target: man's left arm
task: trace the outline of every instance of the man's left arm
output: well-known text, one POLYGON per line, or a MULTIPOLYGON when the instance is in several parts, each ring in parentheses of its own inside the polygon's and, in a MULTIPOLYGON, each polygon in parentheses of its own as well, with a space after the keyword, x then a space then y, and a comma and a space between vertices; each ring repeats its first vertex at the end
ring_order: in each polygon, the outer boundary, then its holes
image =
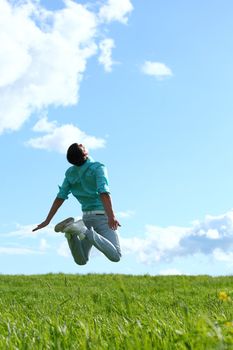
POLYGON ((111 198, 109 193, 100 193, 100 197, 104 207, 106 214, 107 214, 109 227, 113 230, 117 230, 118 226, 121 226, 117 219, 115 217, 112 206, 111 198))
POLYGON ((112 207, 112 203, 110 193, 108 182, 108 176, 106 167, 102 164, 96 170, 96 180, 97 190, 99 194, 104 207, 106 213, 108 217, 109 227, 114 230, 116 230, 118 226, 122 226, 120 224, 115 217, 114 212, 112 207))

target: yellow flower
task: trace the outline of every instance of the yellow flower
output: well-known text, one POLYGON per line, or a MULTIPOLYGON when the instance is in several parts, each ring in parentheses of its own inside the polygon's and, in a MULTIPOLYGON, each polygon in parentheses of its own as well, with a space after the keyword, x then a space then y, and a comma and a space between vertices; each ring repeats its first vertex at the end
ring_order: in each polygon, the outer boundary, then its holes
POLYGON ((225 323, 225 326, 231 328, 233 327, 233 322, 229 322, 229 321, 225 323))
POLYGON ((225 324, 224 324, 226 328, 227 332, 231 333, 232 335, 233 331, 233 322, 227 321, 229 322, 225 322, 225 324))
POLYGON ((227 293, 223 291, 222 291, 220 292, 219 292, 218 296, 219 300, 226 301, 227 301, 231 300, 227 293))

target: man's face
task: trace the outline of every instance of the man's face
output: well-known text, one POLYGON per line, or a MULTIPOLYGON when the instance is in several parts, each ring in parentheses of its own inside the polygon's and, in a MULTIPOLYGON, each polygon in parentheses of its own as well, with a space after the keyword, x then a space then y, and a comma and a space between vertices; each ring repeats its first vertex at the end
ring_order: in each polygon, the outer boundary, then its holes
POLYGON ((88 151, 85 147, 85 146, 81 144, 77 144, 79 149, 80 149, 84 156, 87 157, 88 157, 88 151))

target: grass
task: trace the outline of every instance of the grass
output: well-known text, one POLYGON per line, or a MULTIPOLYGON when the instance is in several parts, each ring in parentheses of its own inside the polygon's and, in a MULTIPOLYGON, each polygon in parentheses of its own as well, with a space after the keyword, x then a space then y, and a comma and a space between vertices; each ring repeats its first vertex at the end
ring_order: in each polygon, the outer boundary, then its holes
POLYGON ((171 350, 196 349, 210 350, 217 349, 233 349, 233 277, 185 276, 155 276, 99 275, 77 275, 49 274, 30 276, 0 276, 0 349, 42 349, 61 349, 128 350, 167 349, 171 350))

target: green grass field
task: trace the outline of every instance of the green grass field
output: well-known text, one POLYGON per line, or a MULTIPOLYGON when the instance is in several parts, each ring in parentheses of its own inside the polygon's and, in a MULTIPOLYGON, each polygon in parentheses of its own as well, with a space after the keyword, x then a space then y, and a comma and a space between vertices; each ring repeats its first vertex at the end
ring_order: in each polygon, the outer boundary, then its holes
POLYGON ((172 349, 233 349, 233 277, 219 277, 213 278, 206 276, 168 276, 164 277, 113 275, 77 275, 49 274, 30 276, 0 276, 0 349, 93 349, 97 350, 110 349, 136 349, 172 349))

